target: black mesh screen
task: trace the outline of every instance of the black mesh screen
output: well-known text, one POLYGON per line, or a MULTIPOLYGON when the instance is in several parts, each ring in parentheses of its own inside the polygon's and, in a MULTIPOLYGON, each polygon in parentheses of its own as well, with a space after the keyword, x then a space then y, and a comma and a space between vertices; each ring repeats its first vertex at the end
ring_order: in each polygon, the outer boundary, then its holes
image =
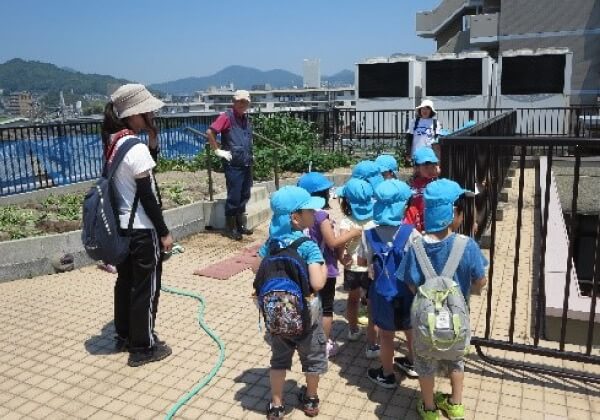
POLYGON ((359 73, 358 78, 358 98, 364 98, 387 97, 409 97, 409 79, 408 62, 398 62, 395 63, 360 64, 358 69, 359 73))
POLYGON ((451 96, 474 95, 482 95, 482 58, 469 58, 465 59, 434 61, 426 61, 426 96, 451 96))
POLYGON ((502 57, 501 94, 531 94, 554 93, 563 93, 564 81, 565 55, 550 54, 550 55, 507 57, 502 57))

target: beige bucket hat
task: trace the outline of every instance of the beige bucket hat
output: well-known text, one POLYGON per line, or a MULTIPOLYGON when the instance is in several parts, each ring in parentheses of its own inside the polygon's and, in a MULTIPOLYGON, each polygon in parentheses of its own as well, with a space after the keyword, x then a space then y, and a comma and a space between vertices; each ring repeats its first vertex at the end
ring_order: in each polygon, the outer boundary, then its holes
POLYGON ((117 89, 111 96, 111 100, 113 103, 116 114, 121 119, 134 115, 137 115, 157 111, 165 105, 162 101, 154 97, 147 89, 144 85, 138 84, 125 84, 117 89))

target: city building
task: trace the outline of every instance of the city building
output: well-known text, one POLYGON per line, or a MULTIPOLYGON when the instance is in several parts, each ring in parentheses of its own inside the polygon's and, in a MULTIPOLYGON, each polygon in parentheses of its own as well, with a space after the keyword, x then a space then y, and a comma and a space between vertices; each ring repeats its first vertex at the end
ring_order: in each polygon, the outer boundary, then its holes
POLYGON ((531 51, 552 48, 565 48, 573 54, 570 85, 570 104, 596 104, 600 96, 600 0, 550 0, 542 1, 520 0, 442 0, 434 10, 421 12, 416 15, 416 26, 417 36, 435 39, 438 53, 461 53, 466 51, 481 50, 487 51, 492 57, 496 58, 504 53, 526 49, 531 51))
MULTIPOLYGON (((327 110, 333 108, 354 108, 356 104, 354 87, 341 87, 339 88, 311 88, 301 89, 297 88, 258 90, 250 90, 251 100, 250 112, 304 111, 309 110, 327 110)), ((167 114, 184 113, 203 113, 222 112, 230 108, 233 100, 234 90, 225 88, 198 92, 195 100, 186 102, 175 101, 167 102, 162 112, 167 114)))
MULTIPOLYGON (((355 91, 353 87, 347 87, 343 88, 306 88, 302 89, 296 88, 265 90, 254 90, 250 91, 251 97, 251 111, 273 112, 280 111, 325 110, 332 108, 350 108, 356 106, 355 97, 355 91)), ((223 111, 231 106, 233 91, 225 91, 216 91, 200 93, 198 102, 202 102, 207 104, 208 108, 215 111, 223 111)))
POLYGON ((303 88, 320 88, 321 86, 320 59, 303 59, 303 88))
POLYGON ((31 94, 27 92, 14 92, 9 95, 7 103, 5 108, 7 113, 15 116, 30 117, 33 111, 33 100, 31 94))

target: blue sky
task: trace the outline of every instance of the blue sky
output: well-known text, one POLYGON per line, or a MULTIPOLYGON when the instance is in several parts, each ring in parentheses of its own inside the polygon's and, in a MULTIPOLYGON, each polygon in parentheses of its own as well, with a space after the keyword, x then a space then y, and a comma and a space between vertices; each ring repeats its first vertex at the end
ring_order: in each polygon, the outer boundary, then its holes
POLYGON ((0 62, 17 57, 48 62, 86 72, 107 74, 147 83, 166 81, 184 77, 209 75, 229 65, 238 64, 264 69, 281 68, 302 74, 302 58, 320 58, 322 73, 326 75, 346 68, 352 69, 355 62, 365 58, 401 52, 426 54, 434 51, 434 41, 418 38, 415 34, 415 13, 421 10, 432 10, 440 0, 258 0, 253 2, 236 0, 84 0, 2 0, 0 32, 0 62))

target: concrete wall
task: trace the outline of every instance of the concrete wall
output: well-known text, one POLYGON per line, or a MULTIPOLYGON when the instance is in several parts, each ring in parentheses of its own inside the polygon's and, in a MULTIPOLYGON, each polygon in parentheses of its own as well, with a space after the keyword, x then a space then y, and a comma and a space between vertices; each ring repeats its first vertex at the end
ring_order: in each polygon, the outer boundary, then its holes
MULTIPOLYGON (((86 255, 81 242, 81 230, 60 234, 34 237, 11 241, 0 242, 0 254, 3 258, 0 262, 0 282, 54 273, 52 259, 68 253, 74 255, 74 264, 76 268, 95 263, 86 255)), ((224 226, 224 195, 211 202, 198 202, 165 211, 165 220, 176 240, 204 231, 208 227, 219 229, 224 226)), ((255 184, 250 202, 248 206, 248 225, 252 228, 270 219, 269 197, 276 189, 273 181, 255 184)), ((336 174, 327 176, 337 185, 342 185, 351 174, 336 174)), ((36 199, 36 193, 29 193, 21 196, 19 202, 31 201, 36 199)), ((297 177, 281 180, 280 186, 297 184, 297 177)), ((66 193, 69 187, 55 188, 53 193, 66 193)))
POLYGON ((535 49, 539 48, 560 47, 569 48, 573 53, 573 70, 571 88, 573 92, 571 104, 595 104, 600 93, 600 1, 594 0, 548 0, 543 2, 526 0, 502 0, 502 10, 500 16, 499 30, 500 40, 499 47, 500 51, 528 48, 535 49), (534 34, 526 39, 507 39, 510 35, 534 34), (557 36, 561 31, 578 31, 576 32, 566 32, 564 36, 557 36))

